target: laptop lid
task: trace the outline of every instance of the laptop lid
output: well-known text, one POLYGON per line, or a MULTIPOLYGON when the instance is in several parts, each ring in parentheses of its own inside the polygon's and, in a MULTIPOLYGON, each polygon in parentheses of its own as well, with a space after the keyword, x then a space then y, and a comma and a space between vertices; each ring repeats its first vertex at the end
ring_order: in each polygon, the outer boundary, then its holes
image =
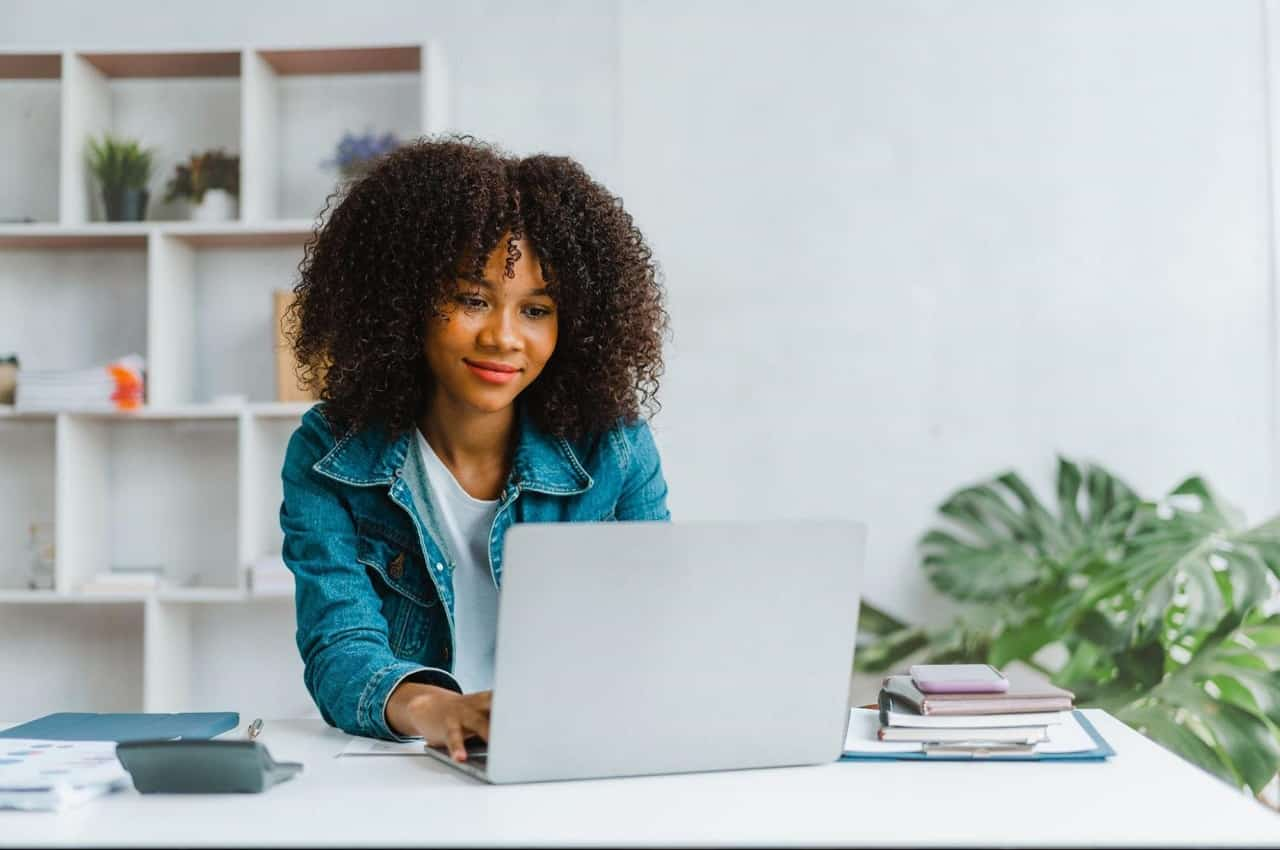
POLYGON ((865 527, 849 521, 785 521, 781 522, 517 524, 506 533, 503 590, 500 598, 487 774, 494 783, 829 763, 840 756, 848 717, 847 698, 856 630, 865 527))

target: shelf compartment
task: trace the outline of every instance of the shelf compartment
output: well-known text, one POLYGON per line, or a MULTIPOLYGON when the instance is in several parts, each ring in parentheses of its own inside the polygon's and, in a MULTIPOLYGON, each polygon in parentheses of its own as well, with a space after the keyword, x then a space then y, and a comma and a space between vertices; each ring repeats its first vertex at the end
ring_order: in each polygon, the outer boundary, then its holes
POLYGON ((62 89, 61 74, 62 56, 58 53, 0 53, 0 114, 7 117, 0 125, 0 146, 6 153, 0 161, 0 184, 6 188, 0 196, 0 220, 24 220, 36 222, 58 221, 59 151, 62 89))
POLYGON ((393 132, 404 143, 427 133, 438 133, 447 128, 447 74, 439 48, 429 44, 378 48, 273 49, 245 50, 243 61, 242 211, 245 220, 313 217, 324 207, 327 197, 339 187, 337 169, 325 168, 344 132, 393 132))
POLYGON ((16 719, 35 717, 59 711, 132 712, 142 710, 143 682, 143 620, 137 604, 120 605, 114 600, 95 600, 81 604, 4 605, 0 613, 0 645, 6 650, 0 654, 0 681, 8 685, 0 690, 0 716, 16 719))
POLYGON ((144 250, 95 250, 17 251, 6 253, 0 263, 0 304, 21 305, 21 309, 0 309, 0 346, 19 355, 23 369, 81 369, 104 364, 130 353, 146 354, 146 254, 144 250))
POLYGON ((0 473, 5 483, 0 489, 0 593, 33 593, 25 588, 27 568, 34 554, 28 549, 32 523, 43 526, 45 533, 41 536, 50 543, 55 543, 55 424, 52 417, 6 417, 0 420, 0 473))
POLYGON ((103 219, 100 194, 88 171, 85 156, 88 139, 106 132, 139 140, 144 147, 155 149, 155 170, 149 188, 151 195, 147 220, 184 219, 187 212, 181 202, 170 203, 163 201, 164 188, 177 162, 185 162, 192 152, 220 147, 235 153, 240 143, 240 113, 239 52, 133 52, 89 53, 68 51, 63 57, 62 152, 61 221, 68 225, 103 219))
POLYGON ((303 683, 303 665, 295 642, 296 621, 292 598, 257 600, 253 605, 158 604, 150 608, 147 634, 148 680, 145 692, 146 710, 159 712, 201 710, 226 704, 229 695, 240 695, 235 707, 254 712, 241 718, 244 725, 254 717, 312 716, 316 709, 303 683), (191 658, 200 658, 199 667, 189 664, 191 658))
POLYGON ((148 400, 156 406, 182 406, 193 402, 206 403, 223 396, 240 395, 253 402, 271 402, 275 397, 275 354, 276 334, 273 292, 293 287, 299 255, 295 248, 267 246, 248 251, 211 248, 167 232, 153 232, 150 245, 148 324, 149 379, 148 400))
POLYGON ((237 590, 243 581, 235 564, 237 552, 238 419, 147 419, 74 413, 59 415, 57 427, 58 590, 76 594, 85 581, 114 564, 133 566, 162 565, 165 578, 178 591, 237 590))

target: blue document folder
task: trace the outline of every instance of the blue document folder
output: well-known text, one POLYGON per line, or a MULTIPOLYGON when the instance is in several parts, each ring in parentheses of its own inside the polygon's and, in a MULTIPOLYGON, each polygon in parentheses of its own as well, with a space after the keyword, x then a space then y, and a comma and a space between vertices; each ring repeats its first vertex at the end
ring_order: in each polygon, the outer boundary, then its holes
POLYGON ((1072 714, 1082 728, 1092 739, 1095 745, 1093 749, 1062 753, 1042 753, 1038 752, 1007 754, 968 754, 951 751, 943 753, 931 753, 922 751, 873 753, 845 752, 840 761, 885 760, 966 761, 984 760, 997 761, 1100 761, 1113 756, 1115 752, 1080 711, 1076 710, 1072 714))
POLYGON ((121 713, 113 714, 64 712, 51 714, 5 730, 0 731, 0 738, 11 738, 53 740, 90 740, 123 742, 130 741, 183 738, 192 739, 207 739, 239 726, 239 714, 235 712, 185 713, 166 714, 158 713, 121 713))

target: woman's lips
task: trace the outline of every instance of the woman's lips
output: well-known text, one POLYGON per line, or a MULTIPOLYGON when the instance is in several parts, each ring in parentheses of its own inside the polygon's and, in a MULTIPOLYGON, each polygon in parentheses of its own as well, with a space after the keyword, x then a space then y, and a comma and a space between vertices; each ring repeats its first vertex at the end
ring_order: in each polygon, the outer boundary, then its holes
MULTIPOLYGON (((519 370, 512 367, 499 368, 487 368, 490 364, 479 364, 468 361, 464 361, 470 371, 479 378, 487 382, 498 384, 504 384, 513 380, 519 374, 519 370)), ((491 364, 495 367, 499 364, 491 364)))

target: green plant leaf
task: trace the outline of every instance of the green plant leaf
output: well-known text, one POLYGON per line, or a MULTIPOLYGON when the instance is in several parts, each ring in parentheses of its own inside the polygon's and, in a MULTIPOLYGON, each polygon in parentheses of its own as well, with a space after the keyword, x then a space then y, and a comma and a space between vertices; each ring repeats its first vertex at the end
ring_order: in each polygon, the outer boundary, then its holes
POLYGON ((877 635, 885 635, 908 627, 907 623, 897 619, 880 608, 862 599, 860 605, 860 612, 858 622, 859 631, 877 635))
POLYGON ((1078 704, 1103 707, 1228 782, 1257 791, 1276 774, 1280 745, 1280 617, 1262 614, 1280 589, 1280 516, 1246 529, 1243 517, 1198 476, 1185 479, 1161 501, 1147 501, 1104 468, 1058 457, 1055 510, 1051 511, 1014 471, 956 490, 939 507, 940 524, 920 537, 921 563, 934 587, 967 606, 961 615, 942 627, 900 627, 858 651, 862 662, 890 665, 916 652, 934 663, 987 661, 1001 667, 1018 659, 1049 670, 1056 683, 1075 692, 1078 704))
MULTIPOLYGON (((1215 751, 1216 759, 1230 771, 1233 784, 1248 786, 1256 795, 1280 770, 1280 740, 1270 719, 1280 705, 1280 658, 1272 659, 1268 650, 1280 647, 1280 618, 1273 617, 1259 625, 1249 625, 1214 637, 1202 645, 1193 660, 1167 677, 1156 688, 1119 714, 1125 720, 1136 712, 1147 720, 1153 711, 1196 735, 1215 751)), ((1216 772, 1215 764, 1200 753, 1178 751, 1198 764, 1216 772)), ((1152 736, 1176 750, 1171 734, 1166 731, 1152 736), (1159 734, 1170 734, 1168 740, 1159 734)))
POLYGON ((884 672, 929 643, 929 634, 924 628, 912 627, 893 632, 870 644, 856 648, 854 658, 854 669, 860 672, 884 672))
POLYGON ((152 174, 154 155, 152 150, 143 148, 136 140, 121 139, 105 132, 100 140, 92 138, 87 139, 87 163, 91 173, 103 187, 109 190, 128 188, 145 189, 152 174))
POLYGON ((1234 771, 1226 765, 1215 749, 1185 726, 1174 721, 1168 712, 1153 706, 1143 706, 1124 709, 1117 713, 1118 718, 1178 755, 1204 769, 1232 785, 1238 785, 1239 781, 1234 771))

